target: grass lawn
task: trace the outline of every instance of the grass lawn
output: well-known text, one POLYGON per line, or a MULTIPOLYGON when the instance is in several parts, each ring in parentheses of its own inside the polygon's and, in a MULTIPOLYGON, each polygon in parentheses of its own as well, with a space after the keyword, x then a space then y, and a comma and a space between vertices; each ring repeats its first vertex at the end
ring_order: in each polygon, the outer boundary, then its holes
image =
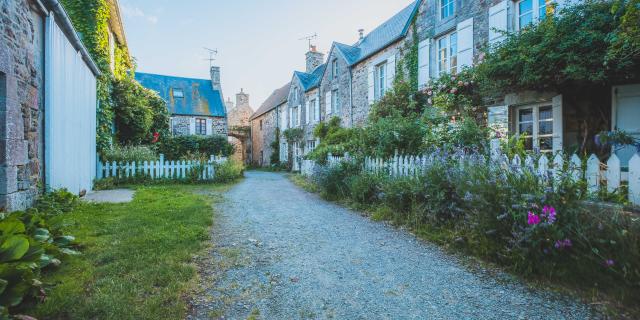
POLYGON ((68 233, 74 235, 82 246, 82 255, 67 258, 59 268, 44 276, 44 282, 55 285, 49 290, 46 302, 22 313, 32 315, 42 319, 183 319, 187 311, 186 297, 197 282, 197 272, 193 261, 195 256, 204 252, 213 220, 212 203, 220 198, 212 195, 225 190, 226 186, 203 186, 165 185, 167 186, 138 187, 134 201, 126 204, 83 204, 71 213, 60 216, 68 225, 68 233))

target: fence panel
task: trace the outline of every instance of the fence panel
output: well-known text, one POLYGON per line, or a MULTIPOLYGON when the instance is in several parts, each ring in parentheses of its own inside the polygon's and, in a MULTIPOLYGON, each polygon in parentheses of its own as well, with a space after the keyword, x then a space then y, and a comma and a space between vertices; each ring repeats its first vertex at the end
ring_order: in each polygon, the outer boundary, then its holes
POLYGON ((211 156, 208 161, 201 163, 198 161, 165 161, 164 155, 160 155, 159 160, 153 161, 119 163, 115 162, 99 162, 97 165, 97 172, 96 176, 98 179, 109 178, 125 178, 144 177, 152 179, 184 179, 191 176, 192 172, 197 171, 196 175, 201 180, 212 180, 215 176, 215 166, 227 161, 227 157, 211 156))

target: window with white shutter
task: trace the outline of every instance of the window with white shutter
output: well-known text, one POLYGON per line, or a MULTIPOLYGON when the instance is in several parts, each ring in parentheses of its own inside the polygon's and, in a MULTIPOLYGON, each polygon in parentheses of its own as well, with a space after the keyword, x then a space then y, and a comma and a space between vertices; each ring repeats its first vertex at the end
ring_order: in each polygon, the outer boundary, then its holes
POLYGON ((321 121, 320 120, 320 97, 319 92, 318 94, 315 100, 314 99, 315 105, 314 120, 317 122, 321 121))
POLYGON ((493 45, 505 39, 504 32, 508 32, 508 0, 504 0, 493 6, 489 10, 489 43, 493 45))
POLYGON ((458 42, 457 33, 453 32, 437 39, 437 60, 438 72, 439 74, 446 73, 457 74, 458 56, 458 51, 457 46, 458 42))
POLYGON ((388 58, 387 63, 387 80, 386 78, 387 83, 386 85, 388 90, 392 88, 393 88, 393 84, 395 80, 396 72, 396 60, 395 53, 388 58))
POLYGON ((457 29, 457 35, 458 67, 458 71, 467 66, 472 66, 473 62, 474 48, 474 41, 473 32, 474 34, 473 17, 468 19, 458 24, 457 29))
POLYGON ((430 51, 429 53, 430 47, 430 39, 426 39, 419 43, 418 52, 418 63, 419 67, 418 76, 418 82, 421 89, 425 87, 428 83, 430 79, 430 69, 429 71, 430 63, 430 51))
POLYGON ((305 100, 305 122, 307 125, 310 121, 310 109, 309 107, 310 103, 308 99, 306 102, 305 100))
POLYGON ((325 94, 325 113, 327 117, 326 121, 327 120, 329 120, 328 117, 331 114, 332 110, 332 92, 330 91, 325 94))

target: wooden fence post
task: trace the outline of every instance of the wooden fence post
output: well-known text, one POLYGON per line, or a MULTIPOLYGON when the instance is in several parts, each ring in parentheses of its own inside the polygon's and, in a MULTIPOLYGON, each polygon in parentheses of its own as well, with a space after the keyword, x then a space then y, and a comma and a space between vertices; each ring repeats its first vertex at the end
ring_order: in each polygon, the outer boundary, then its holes
POLYGON ((629 163, 629 199, 631 203, 635 205, 640 206, 640 154, 636 153, 631 159, 629 163))
POLYGON ((598 192, 600 184, 600 162, 598 158, 594 153, 589 158, 587 162, 586 178, 589 192, 594 193, 598 192))
POLYGON ((611 156, 607 162, 606 178, 607 182, 607 188, 608 192, 614 192, 620 187, 621 181, 621 167, 620 160, 614 152, 611 156))

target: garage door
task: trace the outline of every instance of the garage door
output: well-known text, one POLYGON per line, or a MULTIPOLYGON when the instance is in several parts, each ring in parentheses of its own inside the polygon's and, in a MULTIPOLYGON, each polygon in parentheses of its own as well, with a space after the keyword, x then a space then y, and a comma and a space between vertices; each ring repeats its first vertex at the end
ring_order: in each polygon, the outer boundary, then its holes
MULTIPOLYGON (((638 139, 640 139, 640 84, 635 85, 618 86, 614 88, 614 125, 615 129, 625 131, 632 134, 638 139)), ((616 152, 623 166, 627 166, 630 159, 638 150, 634 147, 627 147, 616 152)))

